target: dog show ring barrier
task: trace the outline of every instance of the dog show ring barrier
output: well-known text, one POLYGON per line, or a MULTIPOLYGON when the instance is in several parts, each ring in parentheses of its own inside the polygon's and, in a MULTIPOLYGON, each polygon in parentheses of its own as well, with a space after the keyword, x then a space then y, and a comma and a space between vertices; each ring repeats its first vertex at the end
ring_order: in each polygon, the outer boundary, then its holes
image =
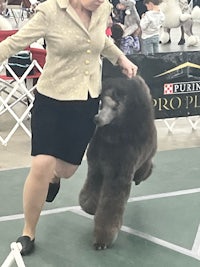
MULTIPOLYGON (((152 96, 155 113, 155 120, 162 120, 170 133, 174 133, 174 128, 179 118, 185 118, 193 130, 196 130, 198 125, 200 122, 200 64, 199 66, 200 58, 200 51, 184 51, 180 52, 169 52, 145 55, 141 54, 134 54, 127 57, 138 66, 138 72, 144 79, 148 85, 152 96)), ((107 59, 103 59, 103 79, 110 77, 116 77, 122 75, 120 68, 111 64, 107 59)))
POLYGON ((12 242, 10 246, 11 250, 9 254, 1 266, 2 267, 10 267, 12 266, 15 261, 17 265, 19 267, 25 267, 25 265, 22 257, 20 252, 22 249, 22 245, 20 243, 12 242))
POLYGON ((42 71, 42 67, 38 63, 36 60, 33 60, 31 64, 21 77, 18 77, 13 71, 7 63, 3 63, 2 66, 10 72, 12 77, 0 76, 0 92, 7 93, 7 97, 3 98, 0 94, 0 116, 8 111, 15 121, 16 122, 14 126, 10 131, 4 139, 1 135, 0 140, 3 145, 6 145, 19 126, 21 126, 28 136, 31 137, 31 133, 24 123, 24 119, 25 120, 29 114, 33 104, 34 99, 34 95, 32 93, 36 87, 33 83, 33 79, 37 79, 42 71), (25 111, 19 116, 17 114, 13 109, 18 103, 22 103, 26 105, 25 111), (39 70, 37 74, 29 75, 30 71, 36 68, 39 70), (18 97, 16 97, 17 93, 20 94, 18 97), (15 99, 12 102, 11 99, 15 99))
MULTIPOLYGON (((19 77, 9 65, 7 61, 3 62, 3 63, 0 67, 0 117, 6 112, 8 112, 14 120, 15 124, 9 132, 5 137, 0 134, 0 140, 3 145, 7 145, 8 142, 13 135, 20 126, 30 138, 31 137, 31 133, 29 129, 24 122, 26 118, 29 118, 34 99, 34 89, 36 88, 37 80, 43 71, 43 67, 45 63, 46 54, 46 50, 44 49, 28 47, 26 50, 30 51, 32 57, 32 61, 22 76, 19 77), (22 114, 18 115, 15 109, 19 104, 23 104, 25 108, 22 114), (7 75, 6 71, 10 73, 10 76, 7 75)), ((12 30, 10 31, 0 31, 0 41, 4 40, 7 37, 17 32, 12 30)))

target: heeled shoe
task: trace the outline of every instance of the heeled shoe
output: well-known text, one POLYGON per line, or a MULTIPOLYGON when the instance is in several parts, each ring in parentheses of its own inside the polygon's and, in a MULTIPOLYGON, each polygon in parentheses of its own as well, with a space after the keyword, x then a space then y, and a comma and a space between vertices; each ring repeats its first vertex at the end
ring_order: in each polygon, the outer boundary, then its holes
POLYGON ((58 193, 60 188, 60 181, 57 183, 49 183, 48 194, 47 192, 46 202, 53 202, 53 201, 58 193))
POLYGON ((30 240, 32 239, 28 236, 20 236, 17 240, 16 242, 19 243, 17 242, 21 243, 22 247, 21 254, 23 256, 30 254, 34 251, 35 245, 34 243, 35 239, 30 240))

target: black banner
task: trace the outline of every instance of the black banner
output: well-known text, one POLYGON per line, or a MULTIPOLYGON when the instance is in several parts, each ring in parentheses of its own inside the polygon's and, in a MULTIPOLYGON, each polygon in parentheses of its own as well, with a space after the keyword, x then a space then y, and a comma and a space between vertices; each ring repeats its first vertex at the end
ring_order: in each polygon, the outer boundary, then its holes
MULTIPOLYGON (((164 118, 185 117, 189 116, 200 115, 200 51, 194 51, 188 52, 180 52, 160 53, 153 55, 136 54, 129 56, 129 59, 139 67, 138 73, 142 76, 150 88, 153 99, 153 103, 155 108, 155 117, 158 119, 164 118)), ((103 79, 113 76, 122 76, 121 70, 117 67, 112 65, 108 60, 104 59, 103 62, 103 79)))

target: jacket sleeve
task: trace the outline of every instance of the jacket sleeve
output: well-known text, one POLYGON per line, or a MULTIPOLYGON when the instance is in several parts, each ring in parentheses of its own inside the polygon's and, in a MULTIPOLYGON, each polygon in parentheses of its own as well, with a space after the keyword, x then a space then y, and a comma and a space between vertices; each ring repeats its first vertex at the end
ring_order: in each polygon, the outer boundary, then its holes
POLYGON ((105 57, 114 65, 116 64, 119 57, 119 56, 124 54, 113 42, 112 40, 111 40, 106 36, 104 48, 102 51, 101 55, 104 57, 105 57))
POLYGON ((3 62, 4 60, 29 46, 30 44, 36 41, 42 37, 45 37, 45 33, 48 28, 48 22, 46 13, 41 10, 39 10, 19 31, 13 35, 8 37, 8 38, 1 42, 0 43, 0 62, 3 62))

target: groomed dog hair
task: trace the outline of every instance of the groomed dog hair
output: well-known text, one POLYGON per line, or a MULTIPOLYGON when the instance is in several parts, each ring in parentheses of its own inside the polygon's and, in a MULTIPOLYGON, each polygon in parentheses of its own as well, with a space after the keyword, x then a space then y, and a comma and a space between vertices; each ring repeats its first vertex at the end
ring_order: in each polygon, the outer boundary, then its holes
POLYGON ((84 211, 90 214, 94 214, 94 247, 97 249, 104 249, 112 245, 116 239, 122 224, 124 210, 129 196, 132 183, 133 180, 137 185, 151 175, 153 165, 152 159, 156 152, 157 146, 157 139, 156 128, 154 122, 154 113, 151 95, 148 87, 144 80, 137 75, 134 79, 120 78, 112 78, 106 79, 103 83, 101 98, 101 103, 99 113, 95 116, 96 130, 87 150, 88 172, 86 180, 79 196, 79 202, 84 211))

